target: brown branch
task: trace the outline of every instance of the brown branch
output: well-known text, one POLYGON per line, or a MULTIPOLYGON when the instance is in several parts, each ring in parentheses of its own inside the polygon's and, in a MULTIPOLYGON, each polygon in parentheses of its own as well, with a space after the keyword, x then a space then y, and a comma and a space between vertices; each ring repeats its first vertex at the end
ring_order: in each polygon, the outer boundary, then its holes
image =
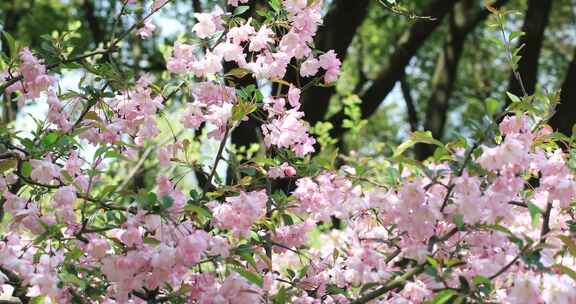
POLYGON ((212 168, 206 184, 205 185, 203 191, 203 197, 205 197, 208 190, 211 185, 212 187, 212 181, 216 172, 219 162, 223 157, 223 151, 227 141, 230 128, 231 127, 227 126, 223 137, 220 143, 218 151, 212 168))
POLYGON ((19 299, 23 303, 29 303, 31 299, 27 295, 26 297, 27 292, 27 288, 25 286, 21 286, 22 282, 22 280, 17 274, 10 270, 2 266, 0 266, 0 272, 1 272, 6 275, 9 281, 7 283, 14 287, 13 296, 19 299))
POLYGON ((490 280, 497 278, 499 276, 504 273, 518 261, 521 257, 530 247, 531 246, 527 245, 526 246, 522 248, 519 254, 511 261, 502 268, 497 272, 489 277, 490 280))
POLYGON ((425 264, 420 264, 413 269, 400 276, 389 281, 382 287, 371 292, 355 300, 350 302, 350 304, 360 304, 367 303, 385 294, 390 291, 404 286, 407 281, 409 281, 416 276, 424 272, 425 268, 425 264))
POLYGON ((548 202, 545 212, 543 214, 543 220, 540 235, 540 242, 543 243, 546 241, 546 236, 550 231, 550 224, 549 226, 550 221, 552 208, 553 206, 551 202, 548 202))
POLYGON ((405 75, 403 75, 400 81, 401 86, 401 90, 406 104, 407 112, 408 119, 411 131, 414 132, 418 130, 418 119, 416 107, 415 102, 412 97, 411 93, 411 89, 405 75))

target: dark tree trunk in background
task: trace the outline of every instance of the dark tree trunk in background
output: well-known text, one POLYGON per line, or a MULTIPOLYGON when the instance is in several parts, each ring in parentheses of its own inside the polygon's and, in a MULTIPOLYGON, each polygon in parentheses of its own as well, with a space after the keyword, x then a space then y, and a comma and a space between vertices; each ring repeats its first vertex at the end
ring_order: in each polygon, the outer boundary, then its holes
MULTIPOLYGON (((449 109, 449 102, 452 95, 457 78, 458 68, 467 36, 480 24, 488 17, 489 11, 485 9, 479 11, 476 9, 477 1, 467 0, 456 5, 453 12, 450 17, 449 31, 441 53, 438 58, 432 82, 431 94, 428 100, 424 125, 424 129, 432 132, 433 137, 439 139, 443 138, 449 109)), ((416 155, 418 159, 423 160, 430 156, 434 152, 435 146, 421 144, 416 146, 416 155)), ((498 0, 490 6, 495 8, 499 8, 505 4, 509 0, 498 0)))
MULTIPOLYGON (((459 0, 434 0, 429 5, 420 15, 423 16, 431 16, 435 20, 421 19, 416 20, 409 30, 401 37, 395 50, 385 61, 380 73, 373 83, 362 96, 362 103, 361 105, 363 118, 368 118, 376 111, 382 102, 401 78, 407 65, 427 39, 441 23, 443 19, 452 9, 459 0)), ((331 133, 332 137, 339 138, 343 135, 344 131, 342 127, 342 123, 345 117, 343 110, 334 116, 330 120, 334 126, 331 133)))
MULTIPOLYGON (((339 59, 343 62, 346 57, 348 49, 355 35, 358 28, 366 16, 370 0, 334 0, 331 7, 324 20, 324 24, 320 28, 315 40, 315 46, 321 50, 326 51, 333 49, 336 53, 339 59)), ((303 110, 305 114, 305 119, 312 125, 319 121, 323 120, 328 108, 331 97, 335 92, 335 88, 313 87, 303 92, 302 97, 303 110)))
POLYGON ((83 12, 89 29, 93 37, 95 43, 98 44, 105 41, 106 37, 106 33, 103 27, 103 23, 99 19, 96 14, 96 9, 93 0, 83 0, 82 7, 83 12))
POLYGON ((549 122, 554 129, 568 136, 572 135, 572 128, 576 122, 576 50, 575 50, 573 59, 570 65, 561 90, 560 105, 557 107, 556 112, 549 122))
POLYGON ((538 63, 542 47, 545 29, 547 27, 552 5, 552 0, 529 0, 522 30, 526 34, 519 39, 518 46, 525 45, 518 54, 522 57, 518 64, 517 71, 522 80, 522 84, 518 81, 513 72, 510 78, 508 91, 518 96, 529 95, 534 94, 538 76, 538 63))
POLYGON ((407 117, 410 127, 411 132, 414 132, 418 130, 419 120, 417 111, 416 107, 416 103, 413 98, 411 92, 411 88, 404 74, 400 81, 401 86, 401 90, 404 98, 407 110, 407 117))
POLYGON ((192 0, 192 5, 194 13, 200 13, 202 12, 202 8, 200 0, 192 0))

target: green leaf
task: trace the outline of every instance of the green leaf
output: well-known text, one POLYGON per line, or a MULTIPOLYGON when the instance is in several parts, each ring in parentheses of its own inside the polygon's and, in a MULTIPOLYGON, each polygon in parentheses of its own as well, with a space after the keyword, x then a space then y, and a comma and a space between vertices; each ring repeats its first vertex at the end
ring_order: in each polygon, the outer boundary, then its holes
POLYGON ((250 9, 250 7, 248 6, 239 6, 234 10, 233 14, 234 16, 238 16, 241 15, 250 9))
POLYGON ((21 171, 23 176, 28 177, 30 176, 32 169, 32 167, 30 163, 28 162, 26 162, 22 164, 22 168, 21 171))
POLYGON ((158 245, 162 243, 158 240, 154 238, 150 237, 144 237, 143 241, 145 244, 154 245, 158 245))
POLYGON ((59 134, 55 132, 51 132, 42 138, 42 144, 43 144, 48 147, 49 147, 56 143, 59 137, 59 134))
POLYGON ((206 219, 208 219, 212 218, 212 214, 206 209, 203 207, 199 205, 193 204, 189 204, 185 206, 185 210, 188 212, 191 212, 196 214, 206 219))
POLYGON ((521 102, 521 99, 517 96, 509 92, 506 92, 507 95, 513 103, 517 103, 521 102))
POLYGON ((253 112, 257 109, 257 105, 246 102, 242 102, 242 101, 233 106, 232 113, 232 118, 231 118, 233 122, 241 121, 245 116, 253 112))
POLYGON ((455 214, 453 217, 453 222, 457 227, 460 230, 464 230, 464 226, 463 215, 461 214, 455 214))
POLYGON ((532 223, 533 226, 535 227, 539 226, 540 220, 541 214, 542 216, 542 211, 537 206, 530 202, 528 202, 527 205, 531 217, 532 223))
POLYGON ((255 260, 252 254, 252 251, 249 245, 244 244, 239 246, 238 246, 235 251, 236 254, 241 257, 251 265, 252 267, 257 268, 257 265, 255 260))
POLYGON ((66 272, 61 272, 59 275, 61 281, 68 283, 70 283, 78 286, 82 284, 82 282, 76 275, 66 272))
POLYGON ((492 288, 492 284, 491 280, 483 276, 478 275, 474 277, 472 281, 475 286, 478 287, 479 290, 485 294, 489 294, 491 292, 492 288))
POLYGON ((483 276, 478 275, 473 278, 473 283, 476 285, 489 284, 492 282, 489 279, 483 276))
POLYGON ((294 223, 294 222, 291 216, 287 214, 282 214, 282 218, 285 225, 293 225, 294 223))
POLYGON ((164 196, 163 196, 161 201, 162 207, 163 209, 167 209, 171 207, 173 205, 174 201, 174 199, 170 196, 166 195, 164 196))
POLYGON ((346 289, 338 287, 337 285, 333 284, 329 284, 326 286, 326 290, 328 294, 339 294, 346 295, 346 289))
POLYGON ((277 13, 281 11, 281 4, 280 0, 270 0, 269 3, 269 4, 273 10, 277 13))
POLYGON ((375 282, 371 282, 373 283, 368 283, 363 285, 360 291, 360 294, 364 294, 367 291, 375 287, 381 286, 382 284, 383 283, 375 282))
POLYGON ((254 177, 257 173, 257 170, 255 168, 249 167, 243 167, 238 169, 240 173, 250 176, 254 177))
POLYGON ((479 225, 480 229, 481 228, 502 232, 509 235, 513 235, 513 233, 507 228, 503 226, 496 224, 485 224, 483 225, 479 225))
POLYGON ((40 304, 45 303, 46 299, 47 300, 45 296, 37 296, 39 297, 35 297, 30 300, 30 303, 33 304, 40 304))
POLYGON ((17 163, 18 163, 16 159, 8 159, 0 161, 0 173, 3 173, 9 170, 17 167, 17 163))
POLYGON ((570 254, 574 257, 576 257, 576 245, 570 237, 563 235, 557 236, 557 238, 561 240, 564 243, 568 250, 570 254))
POLYGON ((499 112, 501 105, 500 101, 496 100, 498 99, 491 98, 487 98, 485 101, 485 105, 487 113, 491 116, 493 116, 497 114, 499 112))
POLYGON ((433 258, 429 256, 426 258, 428 262, 432 267, 437 268, 439 266, 439 262, 433 258))
POLYGON ((509 34, 509 40, 511 41, 517 38, 525 35, 525 32, 519 31, 514 31, 509 34))
POLYGON ((72 183, 73 179, 71 175, 65 170, 61 170, 61 175, 63 179, 66 183, 72 183))
POLYGON ((274 296, 273 301, 274 304, 282 304, 287 303, 287 294, 286 289, 283 285, 279 290, 277 294, 274 296))
POLYGON ((16 40, 13 38, 11 34, 5 31, 2 32, 8 45, 8 48, 10 53, 10 57, 13 59, 17 57, 18 56, 18 52, 16 40))
POLYGON ((250 282, 260 287, 264 286, 263 285, 263 278, 259 275, 255 273, 242 268, 237 267, 233 267, 233 270, 239 274, 250 282))
POLYGON ((394 153, 394 157, 397 157, 404 153, 407 149, 413 146, 418 143, 422 143, 435 145, 443 148, 443 143, 433 138, 431 131, 416 131, 411 134, 409 139, 397 147, 394 153))
POLYGON ((454 290, 449 289, 445 289, 436 294, 434 298, 430 301, 429 300, 428 304, 441 304, 448 303, 449 300, 453 298, 456 293, 454 290))
POLYGON ((101 119, 96 112, 92 111, 89 111, 84 115, 84 119, 87 120, 102 121, 101 119))
POLYGON ((238 79, 242 79, 243 78, 251 73, 249 70, 241 68, 235 68, 228 72, 225 76, 230 76, 234 77, 238 79))

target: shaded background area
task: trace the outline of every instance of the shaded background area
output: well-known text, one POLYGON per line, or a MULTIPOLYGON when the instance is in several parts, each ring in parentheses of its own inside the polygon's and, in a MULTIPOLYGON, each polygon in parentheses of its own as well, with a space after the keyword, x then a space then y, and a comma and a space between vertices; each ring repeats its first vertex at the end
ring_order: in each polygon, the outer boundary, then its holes
MULTIPOLYGON (((326 18, 315 40, 316 47, 323 50, 334 49, 343 62, 343 75, 334 87, 315 87, 303 92, 302 101, 307 120, 312 126, 321 121, 331 122, 330 134, 339 140, 339 147, 344 153, 368 146, 375 141, 394 145, 406 138, 410 131, 430 130, 435 138, 446 140, 472 134, 495 105, 502 108, 506 103, 506 90, 518 95, 561 90, 561 104, 550 122, 554 128, 570 136, 576 117, 576 0, 497 0, 490 2, 493 7, 521 12, 507 17, 508 32, 523 31, 525 35, 513 41, 515 46, 524 45, 519 54, 524 58, 518 63, 518 71, 523 81, 522 87, 506 62, 506 53, 496 41, 500 40, 499 32, 487 27, 492 17, 481 0, 404 0, 400 1, 374 0, 332 0, 324 2, 326 18), (353 114, 369 121, 351 137, 350 127, 343 122, 351 115, 345 104, 357 96, 361 101, 353 114)), ((2 29, 34 49, 49 53, 41 36, 69 30, 73 31, 80 52, 93 49, 108 39, 121 4, 121 0, 22 0, 0 2, 0 20, 2 29)), ((122 69, 131 73, 149 72, 159 77, 166 76, 164 59, 175 40, 189 38, 194 21, 193 13, 211 10, 216 4, 225 7, 224 1, 192 0, 174 0, 153 20, 158 29, 151 39, 142 41, 132 36, 132 49, 123 49, 120 55, 128 59, 122 69)), ((256 122, 249 121, 235 130, 232 141, 238 145, 247 145, 258 140, 256 122)), ((3 125, 14 120, 18 111, 14 103, 3 98, 1 115, 3 125)), ((414 152, 420 160, 434 152, 427 146, 418 146, 414 152)), ((266 6, 265 0, 250 0, 255 6, 250 12, 256 19, 258 9, 266 6)), ((129 27, 131 18, 127 17, 115 26, 129 27)), ((3 39, 2 52, 9 52, 3 39)))

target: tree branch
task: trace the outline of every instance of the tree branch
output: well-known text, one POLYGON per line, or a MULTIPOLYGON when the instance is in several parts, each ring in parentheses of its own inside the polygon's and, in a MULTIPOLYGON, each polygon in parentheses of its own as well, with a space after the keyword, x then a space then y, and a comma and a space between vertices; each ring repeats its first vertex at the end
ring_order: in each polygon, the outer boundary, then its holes
POLYGON ((418 118, 415 103, 412 97, 411 93, 411 89, 409 84, 404 74, 400 81, 401 86, 401 90, 406 104, 408 120, 410 127, 411 131, 414 132, 418 130, 418 118))

